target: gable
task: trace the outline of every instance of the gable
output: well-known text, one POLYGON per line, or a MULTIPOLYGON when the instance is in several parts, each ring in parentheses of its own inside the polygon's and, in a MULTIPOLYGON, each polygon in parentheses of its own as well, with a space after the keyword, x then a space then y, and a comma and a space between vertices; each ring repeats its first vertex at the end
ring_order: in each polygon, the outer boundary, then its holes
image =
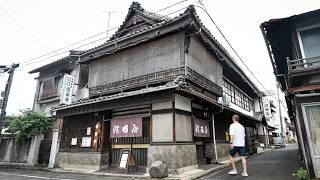
POLYGON ((144 10, 138 2, 133 2, 129 8, 128 13, 123 23, 117 31, 110 39, 110 40, 125 36, 125 35, 130 34, 133 32, 140 31, 144 30, 144 29, 157 23, 158 23, 169 20, 170 18, 163 16, 144 10))

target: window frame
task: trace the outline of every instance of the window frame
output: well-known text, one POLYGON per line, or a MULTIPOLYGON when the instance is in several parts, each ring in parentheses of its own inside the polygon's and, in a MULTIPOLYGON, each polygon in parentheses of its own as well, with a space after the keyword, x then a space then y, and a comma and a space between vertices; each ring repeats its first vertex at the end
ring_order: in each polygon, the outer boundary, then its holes
MULTIPOLYGON (((296 30, 298 38, 299 45, 301 52, 302 58, 304 59, 306 58, 305 54, 305 50, 302 42, 301 32, 304 31, 316 28, 320 28, 320 23, 317 23, 312 25, 296 28, 296 30)), ((305 59, 304 62, 306 61, 305 59)))

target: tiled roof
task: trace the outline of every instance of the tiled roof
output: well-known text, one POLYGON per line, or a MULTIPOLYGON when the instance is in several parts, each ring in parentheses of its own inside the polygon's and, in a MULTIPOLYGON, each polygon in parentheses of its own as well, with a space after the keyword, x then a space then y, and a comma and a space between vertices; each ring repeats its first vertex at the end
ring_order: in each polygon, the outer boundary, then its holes
POLYGON ((75 62, 75 59, 71 58, 70 56, 66 56, 64 57, 59 59, 45 65, 39 67, 28 72, 30 73, 30 74, 42 71, 43 70, 47 69, 51 67, 53 67, 64 62, 71 61, 75 62))
POLYGON ((181 75, 174 80, 175 81, 169 82, 165 85, 158 86, 154 87, 149 87, 141 89, 128 92, 124 92, 112 95, 104 96, 96 98, 88 99, 83 99, 68 105, 63 104, 53 108, 53 111, 57 111, 65 109, 73 108, 74 107, 86 105, 90 104, 103 102, 123 98, 139 95, 156 92, 171 89, 175 89, 178 91, 182 91, 198 97, 217 106, 222 106, 215 101, 215 100, 204 94, 198 92, 194 90, 189 86, 187 84, 185 80, 181 75))
POLYGON ((145 88, 138 90, 128 92, 124 92, 112 95, 104 96, 96 98, 88 99, 83 99, 68 105, 65 105, 63 104, 53 108, 54 111, 66 109, 79 106, 96 103, 113 100, 122 98, 134 96, 143 94, 155 92, 160 91, 177 88, 180 85, 176 84, 170 84, 166 85, 154 87, 151 87, 145 88))

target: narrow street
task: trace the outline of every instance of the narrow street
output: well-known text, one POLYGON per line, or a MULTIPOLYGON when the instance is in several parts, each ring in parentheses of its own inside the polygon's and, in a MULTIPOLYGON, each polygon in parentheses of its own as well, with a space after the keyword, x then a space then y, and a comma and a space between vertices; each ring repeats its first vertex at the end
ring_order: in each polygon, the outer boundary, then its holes
POLYGON ((293 178, 292 173, 296 171, 300 166, 298 156, 298 145, 287 145, 287 147, 280 149, 276 149, 276 150, 252 157, 248 159, 248 171, 249 177, 242 177, 241 174, 242 170, 242 166, 241 162, 237 162, 238 176, 231 176, 227 173, 232 169, 230 168, 224 169, 220 171, 213 173, 203 178, 206 179, 218 179, 216 180, 226 179, 239 180, 237 179, 256 180, 292 180, 293 178))

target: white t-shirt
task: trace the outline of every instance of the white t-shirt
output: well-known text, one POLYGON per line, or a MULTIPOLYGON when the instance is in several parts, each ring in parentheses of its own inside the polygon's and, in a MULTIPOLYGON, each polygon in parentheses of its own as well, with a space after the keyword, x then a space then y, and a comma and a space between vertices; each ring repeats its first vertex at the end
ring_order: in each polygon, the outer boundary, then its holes
POLYGON ((246 146, 245 145, 245 130, 243 126, 239 123, 232 123, 230 126, 229 133, 230 135, 234 135, 233 146, 242 147, 246 146))

